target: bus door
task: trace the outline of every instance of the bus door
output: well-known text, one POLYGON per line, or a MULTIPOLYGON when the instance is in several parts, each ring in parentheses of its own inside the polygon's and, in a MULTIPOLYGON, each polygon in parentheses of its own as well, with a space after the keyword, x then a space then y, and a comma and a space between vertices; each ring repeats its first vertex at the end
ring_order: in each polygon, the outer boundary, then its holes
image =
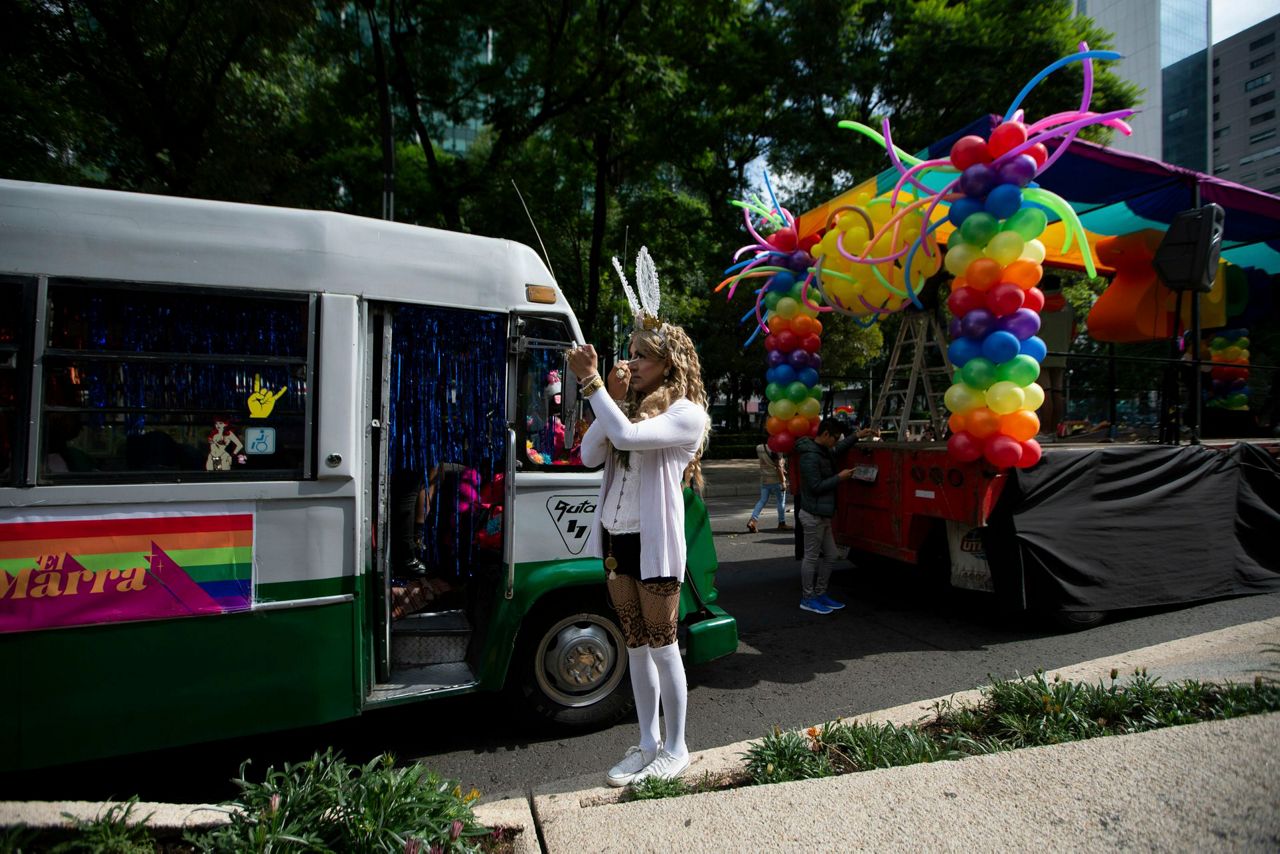
POLYGON ((480 639, 496 592, 503 585, 503 536, 500 525, 510 445, 506 420, 508 316, 504 313, 463 310, 437 306, 384 303, 370 307, 368 391, 371 528, 369 619, 375 680, 365 704, 383 704, 425 695, 457 693, 475 689, 483 656, 480 639))

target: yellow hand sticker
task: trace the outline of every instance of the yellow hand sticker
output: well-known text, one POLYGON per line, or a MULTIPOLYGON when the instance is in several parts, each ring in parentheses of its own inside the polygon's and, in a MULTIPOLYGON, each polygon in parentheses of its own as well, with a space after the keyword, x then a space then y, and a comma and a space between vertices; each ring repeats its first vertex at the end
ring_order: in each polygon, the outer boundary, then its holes
POLYGON ((271 389, 262 387, 260 375, 255 373, 253 391, 247 399, 250 418, 265 418, 270 415, 277 400, 287 392, 287 386, 272 394, 271 389))

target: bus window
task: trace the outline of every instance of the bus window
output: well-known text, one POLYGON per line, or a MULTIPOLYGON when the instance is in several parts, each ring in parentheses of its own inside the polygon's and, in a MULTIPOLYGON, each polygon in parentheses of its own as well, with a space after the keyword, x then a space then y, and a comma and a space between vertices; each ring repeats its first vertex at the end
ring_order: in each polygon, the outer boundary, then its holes
POLYGON ((0 278, 0 287, 4 288, 6 296, 5 300, 12 310, 0 313, 0 486, 12 485, 20 481, 21 477, 25 431, 21 427, 25 422, 27 392, 30 382, 27 339, 32 326, 35 282, 31 280, 0 278))
POLYGON ((582 436, 589 425, 589 409, 583 407, 577 393, 577 383, 565 362, 565 353, 573 344, 573 338, 563 320, 528 317, 523 319, 521 333, 528 343, 520 359, 518 370, 519 441, 524 448, 520 466, 525 470, 583 469, 579 449, 582 436))
POLYGON ((310 350, 315 313, 310 295, 271 295, 224 290, 146 288, 142 286, 53 280, 48 287, 48 339, 43 355, 43 395, 40 424, 40 482, 86 482, 122 476, 141 481, 241 479, 298 479, 307 475, 307 421, 313 365, 310 350))

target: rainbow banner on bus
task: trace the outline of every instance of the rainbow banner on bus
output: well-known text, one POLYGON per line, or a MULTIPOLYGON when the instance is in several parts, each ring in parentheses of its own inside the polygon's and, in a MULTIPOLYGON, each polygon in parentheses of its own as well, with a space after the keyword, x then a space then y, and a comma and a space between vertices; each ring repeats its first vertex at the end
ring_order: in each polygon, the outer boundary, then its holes
POLYGON ((252 602, 254 515, 250 503, 165 506, 163 510, 101 513, 90 518, 74 518, 64 512, 27 513, 0 521, 0 634, 69 626, 228 613, 250 609, 252 602))

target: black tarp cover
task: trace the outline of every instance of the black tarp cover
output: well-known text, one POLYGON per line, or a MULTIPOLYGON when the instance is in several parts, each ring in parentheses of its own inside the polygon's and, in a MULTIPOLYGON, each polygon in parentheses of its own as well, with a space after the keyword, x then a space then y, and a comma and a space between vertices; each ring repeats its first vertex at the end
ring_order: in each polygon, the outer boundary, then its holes
POLYGON ((1097 611, 1181 603, 1280 590, 1280 465, 1259 447, 1241 442, 1226 449, 1197 446, 1119 446, 1084 450, 1052 449, 1034 468, 1013 471, 983 534, 997 595, 1009 606, 1034 610, 1097 611))

